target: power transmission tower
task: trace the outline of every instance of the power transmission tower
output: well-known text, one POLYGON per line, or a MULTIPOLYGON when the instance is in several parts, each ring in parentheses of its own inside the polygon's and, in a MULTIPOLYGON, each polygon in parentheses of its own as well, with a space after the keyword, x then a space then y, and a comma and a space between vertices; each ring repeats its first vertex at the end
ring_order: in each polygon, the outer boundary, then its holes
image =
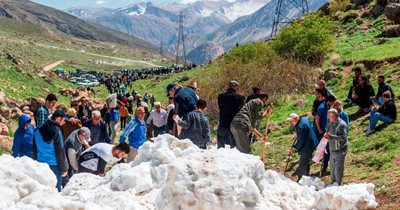
POLYGON ((179 64, 180 59, 180 55, 181 53, 183 63, 186 64, 186 54, 184 34, 184 18, 182 10, 179 15, 178 22, 178 37, 176 45, 176 64, 179 64))
POLYGON ((283 27, 292 22, 293 19, 296 18, 291 15, 298 11, 301 17, 309 12, 308 4, 307 0, 278 0, 278 3, 275 12, 272 29, 270 36, 270 38, 271 38, 277 35, 278 30, 282 27, 283 27))
POLYGON ((163 46, 163 42, 161 40, 160 45, 160 52, 161 60, 165 59, 164 58, 163 46))

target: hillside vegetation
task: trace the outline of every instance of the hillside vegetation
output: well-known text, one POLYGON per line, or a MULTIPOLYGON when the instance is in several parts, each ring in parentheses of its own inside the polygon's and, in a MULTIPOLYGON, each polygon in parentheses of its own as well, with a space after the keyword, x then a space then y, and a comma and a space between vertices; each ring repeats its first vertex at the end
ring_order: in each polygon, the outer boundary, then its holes
MULTIPOLYGON (((360 65, 364 70, 363 74, 368 75, 376 92, 378 75, 385 75, 394 90, 395 94, 399 95, 400 91, 400 37, 386 38, 382 36, 387 25, 392 23, 383 14, 368 15, 376 4, 372 2, 361 10, 357 10, 357 5, 351 5, 349 1, 340 0, 334 2, 321 13, 308 16, 298 21, 282 31, 275 41, 267 43, 258 43, 245 45, 234 49, 224 57, 208 65, 201 67, 179 77, 189 76, 189 80, 197 80, 200 84, 198 94, 210 102, 209 117, 213 119, 213 125, 216 126, 217 112, 215 102, 217 95, 225 89, 228 81, 234 79, 238 80, 241 85, 240 94, 248 95, 252 86, 260 86, 270 94, 275 106, 275 110, 271 117, 271 122, 269 138, 272 143, 266 150, 266 167, 280 171, 284 170, 289 148, 293 142, 295 136, 286 119, 290 113, 306 114, 310 112, 314 98, 313 91, 313 85, 318 77, 322 78, 326 75, 331 75, 328 85, 340 100, 345 100, 353 77, 352 68, 360 65), (320 35, 328 33, 325 31, 318 30, 312 31, 313 27, 305 26, 312 20, 319 20, 326 23, 331 23, 334 36, 331 38, 320 35), (309 58, 322 58, 310 66, 309 58), (309 41, 307 46, 302 45, 301 38, 309 41), (313 50, 318 57, 306 55, 313 50), (295 47, 306 49, 310 47, 308 51, 304 51, 295 47), (320 40, 325 40, 321 48, 320 40), (305 33, 297 33, 306 29, 305 33), (295 39, 297 44, 291 44, 295 39), (283 60, 281 56, 289 59, 283 60)), ((400 137, 398 133, 400 129, 400 121, 389 125, 378 123, 378 132, 369 137, 364 137, 364 131, 369 124, 369 114, 361 115, 356 106, 346 106, 345 110, 351 117, 351 127, 349 137, 350 147, 346 159, 345 176, 344 181, 348 183, 355 182, 371 182, 376 185, 375 192, 378 200, 380 209, 400 209, 400 203, 400 137)), ((164 89, 167 82, 178 81, 177 77, 158 80, 146 80, 136 83, 135 89, 155 93, 159 99, 166 100, 164 89)), ((256 142, 253 146, 253 153, 257 155, 261 154, 261 144, 256 142)), ((288 174, 289 175, 294 171, 297 155, 293 155, 288 174)), ((318 175, 320 165, 314 164, 311 172, 318 175)), ((329 182, 329 177, 324 177, 325 182, 329 182)), ((260 127, 265 128, 265 120, 260 127)), ((396 99, 399 113, 399 100, 396 99)))

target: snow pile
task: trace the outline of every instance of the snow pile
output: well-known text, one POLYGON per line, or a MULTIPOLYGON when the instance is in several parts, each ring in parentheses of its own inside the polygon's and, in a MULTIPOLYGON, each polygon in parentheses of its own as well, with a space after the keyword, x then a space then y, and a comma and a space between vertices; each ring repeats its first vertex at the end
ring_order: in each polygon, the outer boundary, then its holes
POLYGON ((234 149, 221 149, 201 150, 195 146, 188 140, 180 140, 168 135, 164 135, 157 138, 154 143, 147 142, 139 150, 139 154, 133 163, 116 165, 103 178, 89 174, 78 174, 73 177, 61 194, 56 193, 55 187, 55 177, 47 166, 33 161, 27 158, 14 159, 9 156, 0 156, 0 209, 6 208, 23 209, 47 208, 58 209, 96 209, 96 204, 99 209, 130 209, 134 210, 173 209, 214 209, 315 209, 361 209, 376 208, 377 204, 373 194, 374 184, 356 184, 337 187, 331 187, 323 189, 323 182, 317 178, 306 177, 298 184, 272 170, 265 171, 263 163, 255 156, 243 154, 234 149))

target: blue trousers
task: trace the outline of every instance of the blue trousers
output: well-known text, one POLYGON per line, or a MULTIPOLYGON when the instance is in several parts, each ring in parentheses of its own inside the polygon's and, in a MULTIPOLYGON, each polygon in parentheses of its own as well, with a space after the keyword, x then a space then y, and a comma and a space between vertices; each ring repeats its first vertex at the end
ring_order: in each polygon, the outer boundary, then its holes
POLYGON ((57 180, 57 184, 56 187, 59 193, 61 191, 62 185, 62 180, 61 171, 58 166, 50 166, 50 168, 56 176, 57 180))
POLYGON ((393 121, 393 120, 390 116, 386 115, 382 115, 384 114, 378 112, 373 109, 371 109, 370 116, 370 128, 373 129, 374 129, 376 125, 379 120, 386 123, 392 123, 393 121))
POLYGON ((166 132, 166 127, 165 125, 161 127, 153 126, 154 136, 155 137, 159 136, 157 135, 165 134, 166 132))

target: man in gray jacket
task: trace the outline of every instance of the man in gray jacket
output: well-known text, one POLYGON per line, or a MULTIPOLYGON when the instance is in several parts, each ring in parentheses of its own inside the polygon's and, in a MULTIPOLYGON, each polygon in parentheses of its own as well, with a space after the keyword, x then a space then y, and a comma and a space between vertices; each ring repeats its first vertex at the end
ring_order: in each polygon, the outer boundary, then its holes
POLYGON ((174 120, 176 121, 178 125, 182 127, 182 130, 179 136, 180 139, 189 139, 197 146, 202 149, 207 149, 207 145, 211 142, 210 129, 209 122, 207 118, 204 114, 206 110, 207 106, 207 102, 201 99, 196 102, 196 110, 192 111, 188 113, 187 117, 182 119, 177 115, 174 116, 174 120))
POLYGON ((267 112, 272 112, 272 107, 270 107, 265 111, 263 111, 263 107, 266 103, 268 99, 268 95, 265 93, 259 93, 257 99, 250 100, 248 103, 246 103, 236 115, 233 120, 230 128, 235 141, 237 149, 241 152, 246 153, 251 153, 251 139, 250 141, 251 134, 254 128, 256 128, 257 121, 262 119, 269 113, 267 112))
POLYGON ((91 133, 89 129, 90 128, 83 127, 79 129, 72 132, 66 140, 65 145, 66 152, 69 165, 69 177, 70 177, 76 173, 78 173, 78 169, 79 167, 78 163, 78 159, 80 155, 84 150, 89 148, 90 147, 89 142, 92 140, 90 139, 91 133))
POLYGON ((341 186, 344 172, 344 167, 345 157, 347 152, 348 142, 347 138, 348 134, 347 123, 340 119, 338 113, 336 109, 330 109, 328 112, 329 123, 327 129, 327 131, 324 136, 326 138, 329 140, 329 148, 331 156, 330 155, 331 178, 332 183, 336 183, 341 186))

